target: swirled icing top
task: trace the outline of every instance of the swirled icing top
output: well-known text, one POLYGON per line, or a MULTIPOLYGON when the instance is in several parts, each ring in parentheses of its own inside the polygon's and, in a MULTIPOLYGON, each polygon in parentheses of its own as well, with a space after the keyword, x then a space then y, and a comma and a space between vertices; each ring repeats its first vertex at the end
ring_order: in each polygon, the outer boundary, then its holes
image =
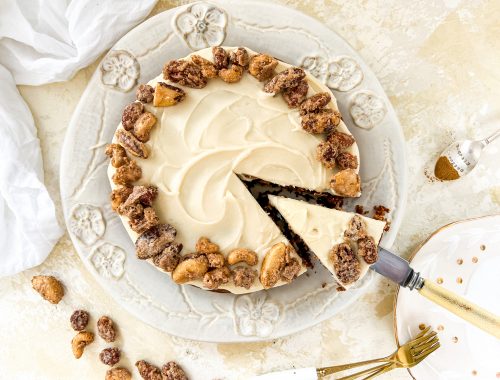
MULTIPOLYGON (((321 141, 320 137, 305 132, 301 127, 298 110, 291 110, 280 96, 273 96, 262 91, 263 84, 246 72, 238 83, 229 84, 219 79, 210 80, 205 88, 199 89, 184 88, 187 94, 186 99, 173 107, 154 107, 150 104, 145 105, 146 109, 157 117, 158 123, 153 129, 148 143, 151 153, 147 159, 136 159, 143 172, 138 184, 152 184, 158 187, 159 193, 154 205, 155 210, 161 221, 172 224, 178 231, 177 240, 184 245, 183 254, 193 252, 198 238, 204 235, 220 246, 222 252, 227 254, 231 249, 242 247, 255 251, 259 258, 258 269, 266 252, 276 243, 287 241, 278 228, 258 204, 234 173, 247 174, 282 185, 292 185, 320 191, 328 191, 332 170, 324 167, 316 158, 316 147, 321 141)), ((264 289, 257 279, 250 289, 235 286, 231 283, 219 286, 234 293, 245 293, 264 289)), ((319 92, 332 92, 308 73, 309 96, 319 92)), ((195 53, 212 61, 211 49, 205 49, 195 53)), ((137 235, 129 228, 126 218, 122 217, 125 227, 135 242, 137 235)), ((157 82, 167 82, 161 75, 147 83, 154 87, 157 82)), ((291 66, 280 61, 275 71, 279 72, 291 66)), ((355 143, 347 151, 359 157, 358 149, 355 143)), ((336 129, 351 134, 342 121, 336 129)), ((110 180, 115 170, 110 164, 108 172, 110 180)), ((332 94, 331 108, 337 110, 335 99, 332 94)), ((202 287, 202 281, 194 281, 189 283, 202 287)), ((236 48, 224 48, 228 51, 236 48)))

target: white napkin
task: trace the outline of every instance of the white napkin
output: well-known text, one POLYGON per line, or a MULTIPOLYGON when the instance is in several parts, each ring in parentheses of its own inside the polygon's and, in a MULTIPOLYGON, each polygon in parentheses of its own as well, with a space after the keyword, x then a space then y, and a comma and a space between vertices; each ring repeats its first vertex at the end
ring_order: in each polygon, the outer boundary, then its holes
POLYGON ((0 150, 2 154, 0 165, 0 276, 10 275, 40 264, 48 255, 63 232, 56 220, 54 204, 43 183, 43 167, 39 142, 31 113, 16 88, 16 84, 37 85, 70 79, 76 71, 92 62, 126 32, 146 17, 157 0, 89 0, 0 0, 0 150))

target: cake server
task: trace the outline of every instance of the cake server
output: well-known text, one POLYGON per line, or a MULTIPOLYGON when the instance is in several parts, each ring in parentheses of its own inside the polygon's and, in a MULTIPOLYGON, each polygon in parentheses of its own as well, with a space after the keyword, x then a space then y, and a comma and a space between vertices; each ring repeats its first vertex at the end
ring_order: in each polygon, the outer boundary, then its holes
POLYGON ((377 262, 370 267, 374 271, 388 278, 403 287, 412 290, 416 290, 424 297, 453 313, 457 316, 481 329, 486 332, 500 339, 500 317, 454 293, 421 276, 420 273, 411 268, 408 261, 379 246, 379 256, 377 262))

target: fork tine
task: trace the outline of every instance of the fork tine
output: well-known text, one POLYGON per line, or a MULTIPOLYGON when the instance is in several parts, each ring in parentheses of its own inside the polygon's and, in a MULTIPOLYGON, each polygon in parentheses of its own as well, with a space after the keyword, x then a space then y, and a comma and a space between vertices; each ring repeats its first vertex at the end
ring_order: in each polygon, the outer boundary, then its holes
POLYGON ((440 343, 438 342, 433 345, 429 347, 425 350, 420 353, 414 357, 415 360, 420 361, 424 359, 429 355, 440 347, 440 343))
POLYGON ((410 350, 414 352, 418 353, 426 349, 426 348, 439 341, 439 337, 435 336, 433 338, 427 341, 422 343, 415 347, 412 347, 410 350))
POLYGON ((414 339, 410 344, 410 348, 413 348, 427 341, 433 337, 437 335, 438 334, 434 331, 433 331, 428 334, 423 335, 418 338, 419 339, 414 339))

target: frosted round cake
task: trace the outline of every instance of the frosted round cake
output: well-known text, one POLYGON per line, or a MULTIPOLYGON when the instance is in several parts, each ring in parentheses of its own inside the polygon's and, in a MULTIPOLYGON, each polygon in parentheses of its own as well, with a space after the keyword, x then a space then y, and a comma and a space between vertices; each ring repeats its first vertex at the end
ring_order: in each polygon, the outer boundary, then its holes
POLYGON ((258 204, 238 176, 243 175, 268 181, 278 185, 295 187, 347 197, 360 196, 359 153, 356 143, 341 118, 335 99, 329 89, 304 70, 287 64, 265 54, 258 54, 246 48, 215 47, 196 52, 184 58, 166 63, 162 74, 137 88, 137 100, 126 107, 112 142, 105 151, 111 158, 108 173, 112 189, 111 199, 113 209, 119 214, 128 233, 136 245, 137 257, 146 260, 171 276, 176 283, 194 285, 205 289, 244 293, 275 287, 289 283, 306 271, 304 261, 266 212, 258 204))

